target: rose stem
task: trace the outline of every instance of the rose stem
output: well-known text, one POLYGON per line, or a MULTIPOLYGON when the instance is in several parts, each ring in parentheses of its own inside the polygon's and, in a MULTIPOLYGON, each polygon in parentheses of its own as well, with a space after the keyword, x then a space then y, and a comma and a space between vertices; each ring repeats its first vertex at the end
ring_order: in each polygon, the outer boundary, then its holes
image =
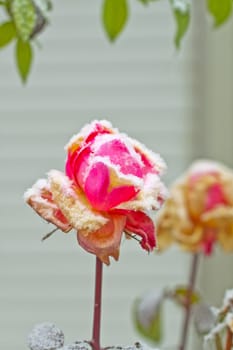
POLYGON ((180 345, 179 350, 185 350, 186 346, 188 332, 190 320, 191 310, 192 299, 192 295, 194 290, 196 279, 199 256, 199 254, 198 253, 194 253, 192 257, 191 267, 189 281, 187 293, 185 309, 185 313, 184 318, 182 330, 181 341, 180 345))
POLYGON ((101 349, 100 342, 100 338, 101 318, 101 305, 102 285, 102 269, 103 265, 101 261, 97 256, 96 258, 96 264, 95 285, 95 290, 94 305, 93 324, 93 328, 91 344, 94 350, 99 350, 101 349))
POLYGON ((225 350, 230 350, 232 349, 233 341, 232 336, 233 338, 233 333, 231 331, 229 327, 228 326, 227 333, 227 338, 226 343, 225 350))

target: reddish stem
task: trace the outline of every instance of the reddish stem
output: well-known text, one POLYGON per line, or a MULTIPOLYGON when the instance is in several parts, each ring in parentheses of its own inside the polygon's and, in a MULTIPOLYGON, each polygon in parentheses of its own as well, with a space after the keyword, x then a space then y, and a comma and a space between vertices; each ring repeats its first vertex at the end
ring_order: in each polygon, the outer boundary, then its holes
POLYGON ((194 253, 192 259, 188 288, 187 292, 187 296, 185 308, 185 313, 182 330, 181 340, 181 344, 179 348, 179 350, 185 350, 186 346, 188 333, 190 320, 191 310, 192 300, 192 296, 194 289, 196 280, 199 254, 198 253, 194 253))
POLYGON ((96 259, 96 263, 95 284, 95 290, 94 305, 93 326, 92 339, 90 343, 92 346, 94 350, 101 350, 100 341, 101 318, 101 306, 102 286, 102 269, 103 265, 101 261, 97 256, 96 259))
POLYGON ((233 341, 232 337, 233 339, 233 334, 230 329, 229 327, 227 330, 227 336, 225 350, 231 350, 233 345, 233 341))

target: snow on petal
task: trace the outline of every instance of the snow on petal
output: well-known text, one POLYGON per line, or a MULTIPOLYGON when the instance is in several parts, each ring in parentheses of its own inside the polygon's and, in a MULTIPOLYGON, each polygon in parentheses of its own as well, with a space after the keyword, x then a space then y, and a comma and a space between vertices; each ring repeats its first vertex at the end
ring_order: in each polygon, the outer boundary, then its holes
POLYGON ((100 213, 93 210, 88 203, 80 190, 79 193, 74 187, 70 179, 61 172, 55 170, 51 170, 48 175, 49 177, 49 181, 54 200, 61 209, 64 214, 68 219, 72 226, 74 228, 78 230, 85 230, 86 234, 97 230, 107 223, 108 219, 100 213))
POLYGON ((32 188, 29 189, 25 192, 24 197, 25 201, 44 219, 48 222, 52 223, 64 232, 69 232, 72 228, 69 222, 60 209, 58 205, 54 202, 49 184, 46 179, 40 179, 34 184, 32 188))

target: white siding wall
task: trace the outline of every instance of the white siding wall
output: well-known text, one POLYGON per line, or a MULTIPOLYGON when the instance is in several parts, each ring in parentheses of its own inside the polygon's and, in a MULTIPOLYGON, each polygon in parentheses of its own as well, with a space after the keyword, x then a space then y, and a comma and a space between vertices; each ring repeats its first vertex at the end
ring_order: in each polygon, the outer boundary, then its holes
MULTIPOLYGON (((187 165, 194 156, 192 141, 195 134, 195 116, 198 111, 196 99, 198 58, 191 48, 195 43, 195 37, 189 33, 189 45, 185 44, 180 54, 176 53, 172 42, 173 22, 168 5, 164 2, 154 4, 147 10, 132 0, 133 9, 129 25, 121 38, 113 45, 107 41, 100 25, 100 1, 74 0, 67 1, 59 0, 54 5, 52 25, 41 38, 43 49, 36 52, 35 62, 27 87, 22 87, 14 70, 11 49, 0 52, 0 147, 1 165, 0 180, 1 192, 0 201, 1 233, 0 256, 0 348, 6 350, 14 349, 21 350, 26 349, 25 340, 28 332, 34 323, 49 320, 53 321, 65 331, 67 342, 79 339, 88 339, 91 333, 94 257, 81 250, 76 243, 75 234, 64 235, 60 232, 42 244, 39 239, 51 229, 22 202, 23 191, 52 168, 63 169, 65 155, 63 148, 70 136, 75 133, 87 122, 96 118, 110 119, 114 126, 140 140, 155 151, 159 151, 168 163, 167 184, 176 177, 187 165)), ((181 282, 185 279, 187 257, 173 250, 161 256, 147 255, 141 252, 135 241, 122 243, 121 260, 105 269, 103 312, 103 345, 118 344, 129 344, 138 339, 131 323, 130 315, 132 299, 151 287, 181 282)), ((174 310, 169 319, 170 344, 177 338, 174 322, 176 315, 174 310)))

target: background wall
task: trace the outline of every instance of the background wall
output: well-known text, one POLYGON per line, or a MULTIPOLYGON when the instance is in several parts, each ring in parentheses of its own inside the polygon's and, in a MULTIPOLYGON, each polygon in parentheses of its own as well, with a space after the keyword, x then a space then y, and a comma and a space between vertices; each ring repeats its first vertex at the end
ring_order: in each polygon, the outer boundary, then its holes
MULTIPOLYGON (((217 109, 207 109, 204 97, 215 82, 208 80, 218 66, 218 60, 209 69, 208 64, 212 58, 204 44, 206 37, 202 34, 203 24, 193 25, 180 53, 175 51, 172 41, 174 26, 169 6, 164 2, 152 4, 148 10, 134 0, 130 22, 121 38, 113 46, 108 42, 102 30, 99 17, 99 3, 85 0, 70 0, 68 4, 63 0, 58 0, 55 5, 52 25, 41 38, 43 49, 37 51, 32 73, 26 87, 22 87, 14 69, 10 49, 0 53, 0 124, 1 190, 0 205, 1 227, 0 264, 0 326, 1 332, 0 347, 6 350, 14 348, 21 350, 25 349, 26 336, 34 324, 42 321, 51 320, 64 330, 67 342, 90 337, 91 331, 94 265, 94 257, 86 253, 77 245, 74 232, 66 236, 59 232, 42 244, 39 239, 51 229, 22 202, 23 192, 51 168, 63 169, 65 156, 63 148, 71 136, 92 119, 108 119, 118 128, 143 142, 166 159, 168 170, 165 180, 168 186, 197 155, 223 156, 216 152, 210 153, 215 143, 208 118, 214 110, 218 119, 217 109), (203 128, 202 119, 206 121, 203 128)), ((188 257, 173 249, 161 256, 146 255, 133 240, 122 244, 120 261, 105 269, 103 315, 103 345, 120 344, 130 344, 138 339, 131 322, 132 299, 150 288, 184 282, 186 277, 188 257)), ((177 343, 179 330, 174 326, 181 316, 169 305, 167 324, 170 334, 167 346, 177 343)), ((215 102, 215 95, 208 95, 208 101, 215 102)), ((222 141, 216 148, 217 152, 225 141, 223 133, 222 141)), ((228 117, 232 108, 230 104, 228 117)))

